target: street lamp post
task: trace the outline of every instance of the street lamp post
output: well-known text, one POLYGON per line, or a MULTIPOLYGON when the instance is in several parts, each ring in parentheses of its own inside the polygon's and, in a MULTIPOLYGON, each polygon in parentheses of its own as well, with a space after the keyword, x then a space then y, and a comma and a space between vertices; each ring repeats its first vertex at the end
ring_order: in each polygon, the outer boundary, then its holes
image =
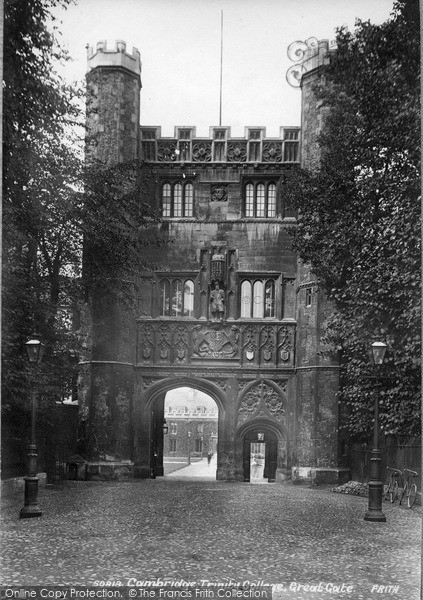
POLYGON ((371 462, 369 488, 368 509, 364 516, 364 520, 375 522, 386 522, 386 517, 382 510, 383 486, 381 479, 381 453, 379 447, 379 395, 381 384, 381 379, 378 371, 383 363, 387 345, 381 342, 374 342, 371 347, 370 358, 376 374, 371 378, 375 380, 375 388, 374 421, 373 448, 371 454, 371 462))
POLYGON ((192 432, 188 431, 188 464, 191 464, 191 460, 190 447, 190 443, 191 433, 192 432))
POLYGON ((35 368, 41 361, 44 350, 44 345, 40 340, 38 334, 33 334, 26 343, 26 348, 29 361, 34 367, 34 371, 31 386, 31 436, 28 455, 28 462, 27 467, 28 475, 24 478, 25 484, 25 493, 24 506, 20 512, 20 518, 25 518, 40 517, 42 513, 38 505, 38 490, 37 463, 37 452, 35 436, 36 404, 37 391, 35 377, 35 368))

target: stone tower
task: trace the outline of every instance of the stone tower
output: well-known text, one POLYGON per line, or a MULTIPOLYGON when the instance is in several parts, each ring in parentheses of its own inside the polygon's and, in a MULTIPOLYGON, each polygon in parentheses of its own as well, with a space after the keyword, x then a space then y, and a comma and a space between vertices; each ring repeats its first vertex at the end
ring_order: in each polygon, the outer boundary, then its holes
MULTIPOLYGON (((300 467, 296 475, 300 478, 309 476, 309 467, 323 469, 316 472, 316 477, 328 476, 327 469, 339 468, 340 456, 338 426, 338 407, 339 367, 321 354, 322 324, 332 309, 325 296, 318 286, 310 265, 298 261, 297 276, 297 332, 296 379, 298 416, 297 447, 299 451, 297 462, 300 467)), ((317 168, 319 161, 318 137, 324 123, 326 108, 319 103, 313 91, 313 86, 321 76, 322 68, 329 59, 329 45, 327 40, 318 41, 317 47, 306 50, 301 81, 302 98, 301 149, 301 166, 309 170, 317 168)))
POLYGON ((87 92, 87 159, 95 158, 109 165, 128 161, 138 158, 138 142, 140 115, 141 66, 140 53, 135 47, 131 55, 126 52, 126 44, 122 41, 117 41, 113 50, 107 49, 106 42, 98 42, 95 54, 92 47, 88 47, 87 92))
MULTIPOLYGON (((84 423, 85 453, 97 459, 99 452, 128 459, 132 452, 130 412, 133 393, 133 369, 135 341, 135 328, 132 315, 120 307, 110 295, 106 285, 91 288, 85 311, 88 344, 84 358, 81 362, 80 393, 81 414, 84 423)), ((125 42, 117 41, 113 50, 108 49, 105 42, 98 42, 95 53, 89 46, 87 56, 87 110, 86 159, 87 163, 98 161, 106 168, 118 164, 134 161, 138 158, 141 78, 140 52, 134 48, 132 54, 127 53, 125 42)), ((89 239, 85 243, 89 248, 89 239)))

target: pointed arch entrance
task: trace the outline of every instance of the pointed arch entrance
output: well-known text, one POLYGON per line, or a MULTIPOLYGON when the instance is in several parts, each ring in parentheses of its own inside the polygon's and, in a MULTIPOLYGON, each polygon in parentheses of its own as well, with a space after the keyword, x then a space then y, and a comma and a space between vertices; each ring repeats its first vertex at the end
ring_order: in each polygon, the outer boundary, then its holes
POLYGON ((163 440, 163 470, 165 476, 180 476, 192 478, 215 476, 216 468, 216 455, 218 436, 218 409, 216 403, 208 394, 189 387, 179 387, 166 392, 164 413, 165 425, 163 440))
POLYGON ((263 467, 262 476, 269 482, 276 482, 278 475, 286 473, 288 466, 288 447, 286 413, 288 400, 286 392, 286 384, 277 384, 272 380, 260 379, 248 384, 241 393, 238 400, 237 421, 237 427, 235 432, 236 462, 238 469, 239 479, 249 482, 254 474, 255 466, 263 467))
POLYGON ((246 482, 257 481, 261 478, 266 480, 271 483, 276 481, 276 472, 278 464, 278 442, 282 440, 282 436, 277 433, 265 424, 256 424, 247 429, 241 436, 242 440, 242 450, 243 480, 246 482))
MULTIPOLYGON (((217 456, 217 464, 216 479, 225 479, 226 475, 222 471, 222 457, 226 454, 225 450, 228 425, 227 419, 228 407, 228 400, 225 392, 213 382, 199 378, 175 378, 169 377, 149 385, 145 393, 139 399, 134 408, 135 433, 134 438, 134 455, 137 468, 137 475, 144 478, 151 478, 164 476, 164 441, 165 401, 167 393, 178 388, 188 388, 204 393, 214 401, 217 407, 217 422, 214 440, 207 440, 207 444, 212 444, 217 456)), ((197 438, 193 436, 190 443, 195 444, 197 438)), ((190 452, 195 452, 193 444, 190 452)))

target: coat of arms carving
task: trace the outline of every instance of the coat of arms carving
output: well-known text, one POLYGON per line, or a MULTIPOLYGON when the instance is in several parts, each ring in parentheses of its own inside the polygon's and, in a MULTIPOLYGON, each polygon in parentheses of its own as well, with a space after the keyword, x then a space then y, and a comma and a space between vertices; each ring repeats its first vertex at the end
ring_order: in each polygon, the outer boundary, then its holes
POLYGON ((211 189, 211 200, 214 201, 220 202, 221 201, 226 201, 227 199, 227 186, 221 185, 213 185, 211 189))

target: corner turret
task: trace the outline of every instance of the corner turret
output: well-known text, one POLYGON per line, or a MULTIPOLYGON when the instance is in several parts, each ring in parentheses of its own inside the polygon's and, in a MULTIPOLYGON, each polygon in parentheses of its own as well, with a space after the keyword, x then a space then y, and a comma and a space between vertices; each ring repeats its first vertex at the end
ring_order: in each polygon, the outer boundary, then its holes
POLYGON ((138 143, 140 116, 141 62, 139 51, 134 47, 131 54, 127 53, 125 41, 117 40, 113 50, 108 49, 105 40, 97 43, 95 53, 92 46, 87 46, 87 126, 86 149, 87 159, 97 159, 108 165, 129 161, 138 158, 138 143))

